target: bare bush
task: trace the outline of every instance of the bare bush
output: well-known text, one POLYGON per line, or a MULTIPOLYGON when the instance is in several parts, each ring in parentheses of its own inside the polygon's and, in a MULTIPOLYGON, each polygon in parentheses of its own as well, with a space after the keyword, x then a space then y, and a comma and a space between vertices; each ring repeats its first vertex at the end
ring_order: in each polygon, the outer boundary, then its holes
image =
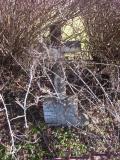
POLYGON ((43 1, 33 0, 20 0, 11 1, 5 0, 0 2, 0 77, 0 119, 2 119, 1 135, 1 144, 7 148, 7 152, 11 154, 13 158, 24 159, 29 159, 33 156, 37 156, 38 159, 48 156, 54 157, 57 156, 64 156, 68 157, 87 153, 92 155, 93 152, 105 152, 111 155, 115 155, 119 152, 120 134, 120 111, 119 107, 120 103, 120 68, 119 64, 114 64, 113 61, 119 61, 119 1, 115 0, 110 1, 86 0, 47 0, 43 1), (68 131, 68 135, 63 133, 63 128, 59 133, 59 128, 55 129, 42 124, 43 120, 43 113, 42 109, 45 98, 51 96, 59 98, 62 97, 55 88, 54 78, 57 74, 57 79, 62 79, 66 88, 66 95, 69 96, 77 97, 79 116, 82 112, 88 116, 90 121, 86 128, 79 128, 75 126, 68 131), (65 55, 61 57, 57 53, 64 45, 67 40, 80 40, 83 45, 77 53, 65 55), (51 24, 58 24, 60 28, 63 27, 62 36, 58 39, 54 37, 58 42, 58 46, 53 46, 50 41, 51 36, 49 32, 51 24), (64 28, 67 24, 73 29, 70 35, 66 34, 64 28), (54 68, 60 65, 62 66, 63 74, 54 72, 54 68), (79 20, 82 24, 82 28, 77 21, 75 27, 74 22, 79 20), (10 136, 7 137, 8 128, 10 136), (44 151, 43 147, 46 147, 46 152, 44 151), (107 62, 108 60, 112 60, 112 62, 107 62))
POLYGON ((108 0, 99 0, 101 1, 96 0, 92 0, 88 2, 85 9, 82 14, 85 21, 85 26, 87 33, 89 37, 89 47, 91 52, 93 56, 101 58, 103 61, 103 59, 115 61, 119 61, 120 57, 119 58, 120 52, 120 47, 119 38, 120 30, 119 32, 120 16, 120 2, 116 0, 106 1, 108 0))

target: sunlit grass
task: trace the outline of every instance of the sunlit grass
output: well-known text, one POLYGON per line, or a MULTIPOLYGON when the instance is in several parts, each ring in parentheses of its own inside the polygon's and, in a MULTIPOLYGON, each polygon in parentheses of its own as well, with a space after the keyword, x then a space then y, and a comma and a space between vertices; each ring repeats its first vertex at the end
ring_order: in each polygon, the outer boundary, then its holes
POLYGON ((69 20, 66 24, 62 29, 62 34, 63 32, 62 37, 63 41, 70 40, 80 40, 81 44, 81 48, 84 49, 86 48, 86 42, 88 42, 88 37, 85 31, 84 22, 82 18, 80 17, 76 17, 76 18, 69 20))
POLYGON ((81 17, 75 17, 75 18, 68 21, 67 22, 63 27, 62 30, 62 40, 64 41, 71 40, 69 41, 79 40, 81 44, 81 50, 86 51, 83 54, 80 50, 80 53, 79 54, 75 53, 73 54, 69 54, 69 53, 64 56, 68 59, 74 59, 75 56, 76 58, 76 56, 85 60, 86 59, 90 59, 91 57, 87 51, 88 49, 88 38, 87 34, 85 30, 84 21, 81 17))

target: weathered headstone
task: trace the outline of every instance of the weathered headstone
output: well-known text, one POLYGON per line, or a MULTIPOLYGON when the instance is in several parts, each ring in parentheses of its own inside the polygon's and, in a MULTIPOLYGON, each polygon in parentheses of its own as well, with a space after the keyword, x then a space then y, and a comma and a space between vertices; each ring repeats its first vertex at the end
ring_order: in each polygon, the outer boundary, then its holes
POLYGON ((53 53, 55 49, 55 55, 54 53, 51 55, 55 56, 57 56, 52 58, 56 60, 56 63, 54 69, 54 73, 55 75, 54 80, 54 84, 56 95, 56 97, 49 97, 45 98, 43 105, 44 117, 46 123, 53 126, 60 126, 58 125, 67 126, 74 126, 81 127, 87 124, 86 122, 88 122, 88 119, 83 113, 79 118, 78 113, 78 101, 77 97, 73 96, 74 97, 68 97, 67 98, 66 93, 65 74, 64 65, 62 61, 60 60, 64 58, 64 53, 69 52, 75 52, 81 49, 79 41, 70 41, 63 44, 65 45, 61 45, 61 31, 60 26, 59 28, 57 24, 53 24, 55 25, 51 25, 50 31, 51 31, 50 35, 51 39, 51 45, 53 49, 52 51, 53 53), (57 48, 56 46, 57 44, 57 48))
POLYGON ((51 126, 60 126, 60 125, 64 126, 68 126, 83 127, 89 124, 88 118, 86 114, 84 114, 78 115, 78 101, 77 97, 73 97, 75 96, 67 98, 69 97, 62 99, 60 99, 56 97, 49 97, 44 100, 43 106, 44 116, 45 122, 51 126))
POLYGON ((44 105, 44 114, 46 123, 50 124, 51 125, 61 125, 65 126, 70 124, 71 125, 76 125, 78 123, 78 119, 75 117, 78 117, 78 109, 77 102, 73 101, 73 98, 71 101, 70 98, 66 99, 68 98, 60 99, 56 97, 50 97, 46 99, 45 98, 44 105))

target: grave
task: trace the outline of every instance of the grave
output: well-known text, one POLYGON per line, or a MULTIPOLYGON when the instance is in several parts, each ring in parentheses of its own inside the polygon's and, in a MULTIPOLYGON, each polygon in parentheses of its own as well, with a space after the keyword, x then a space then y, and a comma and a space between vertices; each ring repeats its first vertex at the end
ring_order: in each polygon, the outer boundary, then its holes
POLYGON ((61 46, 61 30, 60 25, 54 24, 50 26, 50 38, 51 36, 50 52, 52 51, 53 53, 55 50, 55 55, 54 53, 51 55, 56 56, 52 58, 55 59, 56 63, 54 69, 55 76, 53 81, 56 93, 56 96, 47 97, 44 99, 43 106, 44 118, 46 123, 51 126, 69 126, 82 127, 88 124, 89 122, 87 115, 83 114, 79 115, 78 112, 78 98, 74 96, 68 97, 66 94, 65 75, 64 62, 60 59, 64 59, 64 54, 67 53, 76 52, 80 51, 81 48, 80 41, 68 41, 64 43, 61 46))

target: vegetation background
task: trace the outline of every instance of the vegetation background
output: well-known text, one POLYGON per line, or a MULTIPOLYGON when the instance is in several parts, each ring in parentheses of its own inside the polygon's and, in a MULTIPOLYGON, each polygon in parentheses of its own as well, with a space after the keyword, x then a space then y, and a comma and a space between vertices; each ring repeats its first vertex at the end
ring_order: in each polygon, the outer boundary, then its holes
MULTIPOLYGON (((57 157, 79 157, 83 155, 88 155, 88 157, 97 153, 104 153, 110 159, 119 159, 120 147, 120 62, 120 0, 32 0, 0 0, 0 86, 0 160, 16 159, 25 160, 49 159, 57 157), (67 93, 69 96, 73 95, 78 96, 79 112, 83 112, 89 116, 90 122, 88 126, 81 128, 77 128, 74 126, 70 128, 64 127, 49 127, 44 122, 42 104, 46 96, 53 95, 54 91, 54 87, 51 80, 53 75, 52 68, 56 62, 48 57, 49 53, 47 44, 51 43, 49 29, 50 25, 57 22, 62 28, 62 36, 61 43, 70 40, 81 40, 81 51, 75 54, 65 54, 64 64, 66 77, 67 93)), ((100 159, 106 158, 105 156, 100 159)))

